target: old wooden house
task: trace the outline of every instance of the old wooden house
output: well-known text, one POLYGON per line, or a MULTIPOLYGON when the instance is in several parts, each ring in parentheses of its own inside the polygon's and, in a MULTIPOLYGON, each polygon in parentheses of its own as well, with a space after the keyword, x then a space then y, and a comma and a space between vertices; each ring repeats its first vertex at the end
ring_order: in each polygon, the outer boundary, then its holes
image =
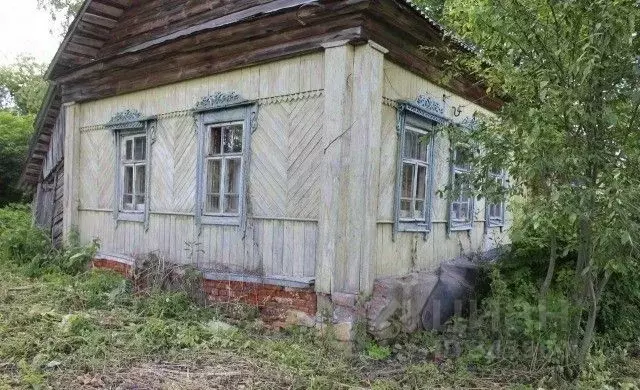
POLYGON ((22 181, 36 191, 34 209, 38 225, 50 230, 55 241, 62 242, 76 229, 85 244, 97 237, 102 245, 95 263, 125 270, 138 258, 152 252, 171 262, 195 265, 205 273, 204 287, 213 300, 235 299, 254 302, 280 320, 293 317, 310 323, 321 305, 353 307, 359 296, 371 296, 377 281, 436 271, 442 262, 467 254, 491 250, 505 241, 508 218, 504 203, 491 204, 463 193, 454 200, 437 194, 470 169, 444 133, 434 131, 441 123, 468 123, 476 114, 491 115, 502 103, 486 95, 482 83, 467 76, 442 82, 446 64, 439 51, 424 48, 447 48, 467 52, 473 49, 453 37, 408 0, 86 0, 46 74, 52 86, 37 121, 37 130, 22 181))

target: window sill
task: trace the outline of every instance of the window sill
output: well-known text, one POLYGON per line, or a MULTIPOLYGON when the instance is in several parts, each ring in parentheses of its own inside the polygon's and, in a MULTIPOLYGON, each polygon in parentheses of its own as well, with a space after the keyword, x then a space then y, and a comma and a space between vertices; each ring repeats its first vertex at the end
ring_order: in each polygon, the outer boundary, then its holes
POLYGON ((145 216, 144 212, 122 212, 122 211, 118 213, 118 221, 135 222, 140 222, 140 223, 144 222, 145 218, 145 216))
POLYGON ((473 230, 473 223, 468 223, 470 224, 464 224, 454 225, 453 223, 450 229, 451 232, 468 232, 472 230, 473 230))
POLYGON ((234 226, 240 226, 240 216, 220 216, 206 215, 202 215, 201 220, 201 225, 211 225, 234 226))
POLYGON ((505 227, 505 223, 504 222, 500 223, 493 223, 489 222, 488 224, 487 222, 487 227, 490 228, 501 228, 501 229, 505 227))
POLYGON ((415 222, 403 221, 398 222, 398 232, 422 233, 429 233, 431 230, 431 225, 429 224, 415 222))

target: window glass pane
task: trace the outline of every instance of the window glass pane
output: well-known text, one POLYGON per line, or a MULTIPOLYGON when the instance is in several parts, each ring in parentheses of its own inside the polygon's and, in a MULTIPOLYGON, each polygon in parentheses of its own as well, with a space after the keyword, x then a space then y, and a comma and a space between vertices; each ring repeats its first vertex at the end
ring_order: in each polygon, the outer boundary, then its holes
POLYGON ((451 213, 452 217, 453 220, 458 221, 460 218, 460 211, 459 203, 457 202, 453 202, 452 205, 451 213))
POLYGON ((407 159, 413 159, 422 161, 427 162, 428 151, 429 137, 423 134, 407 130, 405 133, 404 158, 407 159))
POLYGON ((220 196, 211 194, 207 195, 206 206, 206 212, 209 213, 220 213, 220 196))
POLYGON ((429 141, 427 136, 421 135, 420 134, 419 139, 417 146, 417 154, 415 158, 422 161, 427 161, 428 149, 428 143, 429 141))
POLYGON ((238 213, 239 211, 239 195, 226 195, 225 198, 225 213, 231 213, 229 214, 238 213))
POLYGON ((418 166, 417 179, 417 184, 415 200, 415 205, 414 218, 419 219, 424 218, 425 212, 426 185, 427 181, 427 166, 418 166))
POLYGON ((206 207, 206 212, 211 213, 220 213, 220 204, 219 206, 220 199, 221 167, 221 160, 208 160, 207 165, 207 175, 206 190, 207 194, 206 207))
POLYGON ((424 219, 425 215, 425 201, 421 199, 416 199, 415 203, 414 216, 415 219, 424 219))
POLYGON ((401 198, 413 198, 413 188, 414 174, 415 164, 405 163, 403 165, 402 177, 401 194, 401 198))
POLYGON ((221 135, 222 129, 219 127, 212 127, 211 130, 209 144, 209 155, 214 156, 212 155, 217 155, 221 154, 221 135))
POLYGON ((223 126, 224 140, 223 144, 224 148, 224 153, 242 153, 243 143, 242 137, 243 133, 243 125, 239 124, 235 124, 237 125, 223 126))
POLYGON ((408 130, 405 133, 404 156, 404 158, 413 159, 416 153, 416 146, 417 140, 416 133, 408 130))
POLYGON ((410 218, 411 216, 411 200, 403 199, 402 199, 400 203, 400 218, 410 218))
POLYGON ((146 137, 136 137, 135 140, 135 145, 134 159, 138 161, 144 161, 146 158, 146 137))
POLYGON ((129 161, 133 159, 133 140, 130 139, 125 141, 125 160, 129 160, 129 161))
POLYGON ((467 202, 462 202, 464 203, 460 203, 459 214, 459 220, 466 222, 470 221, 469 214, 470 214, 470 210, 469 203, 467 202))
POLYGON ((145 195, 136 195, 135 197, 136 201, 136 205, 135 209, 138 211, 144 211, 145 205, 145 195))
POLYGON ((135 180, 136 184, 135 187, 135 191, 136 195, 144 195, 146 192, 146 166, 144 165, 138 165, 140 166, 136 166, 135 180))
POLYGON ((472 152, 467 148, 459 147, 454 150, 454 164, 458 169, 471 170, 472 152))
POLYGON ((224 210, 225 213, 239 213, 239 196, 241 185, 241 159, 235 157, 235 159, 226 159, 225 182, 225 187, 224 210))
POLYGON ((133 210, 133 195, 129 195, 125 194, 124 196, 123 194, 123 210, 133 210))
POLYGON ((503 216, 502 217, 503 204, 501 203, 494 203, 496 204, 491 204, 489 210, 489 215, 492 220, 496 220, 501 223, 503 216))
POLYGON ((133 194, 133 167, 131 166, 125 166, 124 169, 124 178, 123 192, 126 194, 133 194))
POLYGON ((413 218, 413 212, 412 205, 414 198, 414 183, 415 177, 414 173, 416 168, 415 164, 409 163, 404 163, 403 166, 402 176, 401 191, 400 214, 400 218, 413 218))
POLYGON ((226 160, 226 165, 225 190, 226 194, 239 194, 241 185, 241 159, 237 158, 235 159, 230 159, 226 160))
POLYGON ((417 182, 416 199, 419 200, 424 200, 426 196, 427 173, 427 166, 418 166, 417 182))

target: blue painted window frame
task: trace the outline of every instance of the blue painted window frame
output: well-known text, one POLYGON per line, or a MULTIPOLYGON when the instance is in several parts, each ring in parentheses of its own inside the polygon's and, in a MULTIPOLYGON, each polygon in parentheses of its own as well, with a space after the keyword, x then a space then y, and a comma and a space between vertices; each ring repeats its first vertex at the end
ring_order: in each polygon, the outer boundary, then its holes
POLYGON ((247 203, 247 196, 251 150, 251 135, 254 130, 257 111, 257 104, 252 101, 241 101, 241 102, 198 110, 194 110, 197 126, 198 153, 197 160, 196 212, 196 223, 200 232, 203 225, 212 225, 237 226, 242 228, 246 225, 247 203), (231 123, 243 123, 243 143, 241 173, 241 183, 239 205, 239 211, 238 215, 209 214, 205 213, 205 199, 206 173, 205 162, 207 133, 212 126, 231 123))
MULTIPOLYGON (((499 204, 501 215, 500 219, 491 218, 490 213, 490 209, 491 205, 495 205, 498 203, 492 203, 487 199, 485 202, 485 224, 487 228, 502 228, 505 226, 506 212, 506 200, 503 199, 499 204)), ((506 189, 507 183, 507 175, 506 170, 502 169, 498 174, 494 172, 490 173, 491 177, 496 180, 500 180, 502 187, 506 189)))
POLYGON ((145 231, 148 231, 150 222, 151 184, 152 156, 152 146, 155 140, 156 124, 156 117, 143 117, 138 111, 126 111, 115 115, 117 116, 104 126, 113 132, 115 155, 114 161, 115 165, 115 181, 113 207, 113 216, 116 223, 121 221, 143 223, 145 231), (121 201, 123 196, 122 143, 122 139, 138 135, 144 135, 146 138, 145 199, 144 212, 137 211, 123 210, 121 201))
POLYGON ((432 231, 432 223, 433 219, 432 212, 434 188, 435 145, 436 131, 437 126, 448 122, 446 118, 436 113, 427 110, 410 101, 398 101, 397 118, 397 130, 398 138, 396 158, 397 162, 396 171, 396 180, 394 206, 394 237, 399 232, 415 232, 427 234, 432 231), (413 127, 422 131, 430 137, 428 147, 428 164, 425 197, 424 219, 402 219, 400 216, 400 210, 403 162, 405 162, 404 154, 406 138, 407 127, 413 127))
MULTIPOLYGON (((475 212, 476 200, 472 193, 469 199, 469 220, 462 222, 453 219, 453 207, 456 202, 453 198, 453 194, 449 196, 448 207, 448 226, 449 232, 472 231, 475 221, 475 212)), ((462 167, 456 166, 455 161, 458 148, 456 145, 452 145, 450 149, 450 162, 449 185, 452 192, 455 187, 455 176, 461 174, 469 174, 472 168, 462 167)))

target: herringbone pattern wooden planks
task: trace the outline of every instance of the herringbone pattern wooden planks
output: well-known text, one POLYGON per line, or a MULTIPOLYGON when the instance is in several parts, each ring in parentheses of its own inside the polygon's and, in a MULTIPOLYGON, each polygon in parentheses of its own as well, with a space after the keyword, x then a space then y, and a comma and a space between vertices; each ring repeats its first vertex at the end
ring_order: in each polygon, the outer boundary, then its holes
POLYGON ((153 211, 165 211, 190 213, 194 211, 196 180, 196 146, 195 126, 193 118, 189 116, 173 117, 158 120, 157 139, 153 146, 151 191, 152 195, 151 207, 153 211))
POLYGON ((308 219, 314 219, 318 217, 319 187, 319 175, 322 152, 321 144, 322 128, 323 100, 319 98, 267 105, 261 107, 258 130, 253 134, 250 189, 251 212, 262 217, 282 217, 308 219))
POLYGON ((81 207, 86 208, 109 209, 113 208, 113 203, 115 179, 115 155, 113 135, 108 131, 89 131, 81 134, 80 161, 81 178, 80 183, 80 195, 81 207))

